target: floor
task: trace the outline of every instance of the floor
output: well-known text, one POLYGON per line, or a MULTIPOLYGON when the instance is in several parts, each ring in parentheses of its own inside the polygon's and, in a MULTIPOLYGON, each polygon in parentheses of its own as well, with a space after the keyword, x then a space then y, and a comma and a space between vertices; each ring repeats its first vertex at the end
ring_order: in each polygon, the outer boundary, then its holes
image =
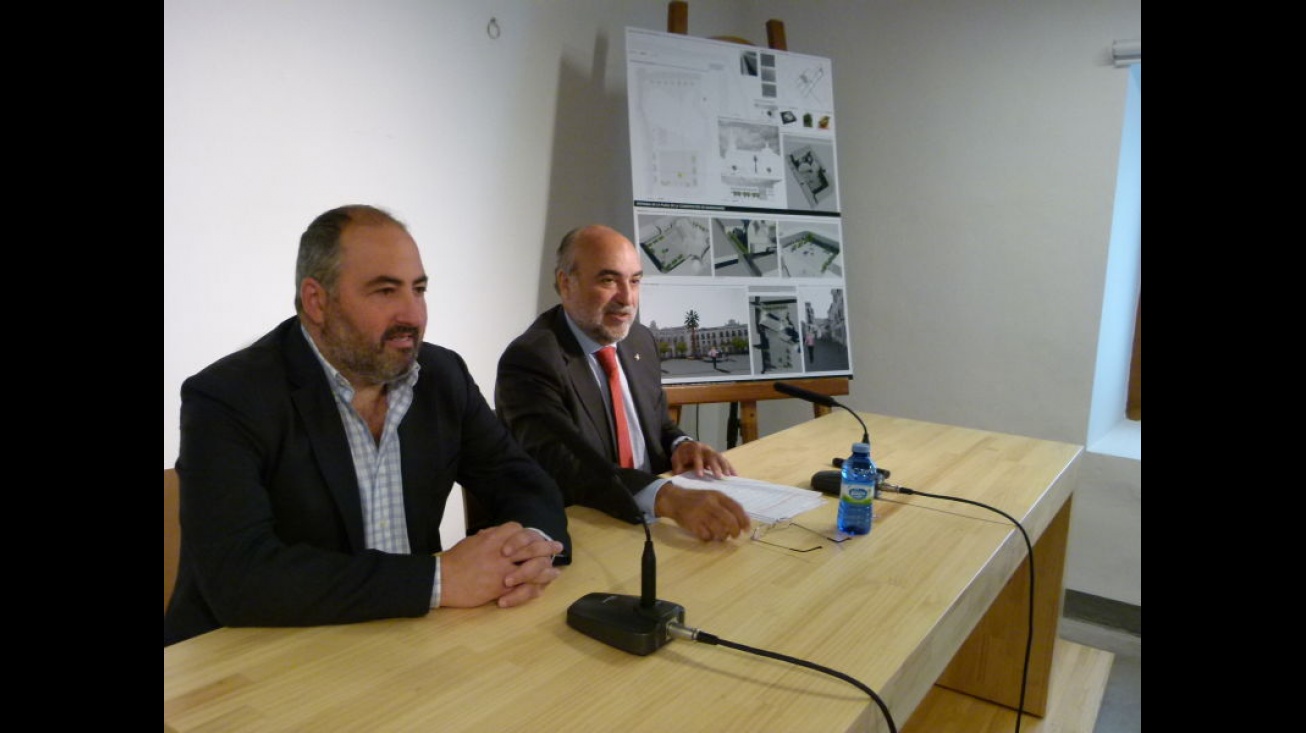
POLYGON ((1111 652, 1115 655, 1105 693, 1093 733, 1139 733, 1141 729, 1141 633, 1135 634, 1128 630, 1104 625, 1081 619, 1062 617, 1059 629, 1060 637, 1079 644, 1111 652))

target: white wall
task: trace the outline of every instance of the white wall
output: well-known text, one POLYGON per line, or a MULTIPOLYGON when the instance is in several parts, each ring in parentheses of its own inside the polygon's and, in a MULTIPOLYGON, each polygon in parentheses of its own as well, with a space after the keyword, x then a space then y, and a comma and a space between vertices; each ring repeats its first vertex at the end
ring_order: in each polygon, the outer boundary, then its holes
MULTIPOLYGON (((292 313, 297 236, 316 214, 345 202, 387 206, 410 225, 431 276, 429 339, 461 352, 488 398, 499 352, 554 296, 548 285, 551 250, 565 229, 595 219, 628 229, 631 215, 625 92, 624 27, 666 28, 664 0, 504 0, 498 3, 386 0, 370 3, 165 0, 165 105, 164 466, 176 460, 180 382, 203 366, 252 340, 292 313), (485 32, 491 17, 497 18, 498 40, 485 32)), ((856 375, 848 404, 867 410, 1084 444, 1089 422, 1127 75, 1106 60, 1111 40, 1141 38, 1141 0, 971 0, 834 2, 697 0, 689 5, 692 35, 743 35, 765 44, 764 20, 784 19, 790 49, 833 59, 841 184, 856 375)), ((1066 578, 1069 588, 1141 605, 1141 469, 1137 485, 1081 482, 1066 578)), ((761 405, 762 432, 772 432, 811 415, 807 404, 778 401, 761 405)), ((723 407, 705 406, 690 428, 723 448, 723 407)))
MULTIPOLYGON (((776 0, 751 3, 749 27, 761 27, 767 18, 784 19, 789 48, 832 58, 835 87, 840 181, 855 375, 847 404, 876 412, 1089 445, 1089 429, 1093 390, 1120 395, 1114 416, 1098 417, 1106 432, 1123 417, 1128 344, 1132 341, 1132 301, 1139 279, 1138 240, 1118 242, 1112 313, 1126 312, 1130 329, 1122 333, 1102 326, 1129 72, 1110 64, 1111 41, 1141 38, 1141 0, 950 0, 804 3, 776 0), (1098 359, 1100 349, 1126 358, 1098 359)), ((1132 459, 1087 452, 1076 497, 1066 578, 1068 588, 1141 606, 1141 424, 1123 430, 1132 459)), ((809 415, 804 405, 776 401, 759 406, 763 433, 809 415)))

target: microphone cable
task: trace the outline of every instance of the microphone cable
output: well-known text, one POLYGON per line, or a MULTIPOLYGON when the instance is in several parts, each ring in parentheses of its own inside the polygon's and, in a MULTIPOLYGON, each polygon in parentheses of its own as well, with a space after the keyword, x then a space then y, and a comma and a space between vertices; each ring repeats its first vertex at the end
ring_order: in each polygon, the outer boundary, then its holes
POLYGON ((730 641, 704 631, 675 622, 670 622, 667 627, 670 634, 674 637, 706 644, 723 646, 745 652, 793 664, 827 674, 847 682, 868 694, 879 707, 889 727, 891 733, 897 733, 897 727, 887 706, 878 694, 864 683, 846 674, 825 666, 791 656, 730 641))
POLYGON ((1030 591, 1028 598, 1027 634, 1021 678, 1021 683, 1015 729, 1015 733, 1020 733, 1024 712, 1024 708, 1034 629, 1034 588, 1035 578, 1033 546, 1025 529, 1020 522, 1001 510, 980 502, 959 497, 929 493, 890 483, 882 480, 877 488, 894 493, 921 496, 969 504, 995 512, 1010 521, 1020 532, 1027 547, 1030 591))
MULTIPOLYGON (((1034 556, 1032 544, 1023 526, 1015 519, 997 508, 975 501, 953 496, 932 494, 889 483, 884 480, 886 473, 877 484, 876 494, 877 498, 881 489, 896 493, 922 496, 970 504, 995 512, 1009 520, 1020 532, 1026 544, 1029 561, 1029 578, 1030 588, 1028 608, 1027 634, 1015 731, 1019 733, 1023 717, 1030 657, 1032 652, 1034 607, 1034 556)), ((829 408, 840 407, 854 416, 863 429, 862 442, 869 443, 869 436, 865 423, 857 413, 832 397, 781 382, 775 382, 772 387, 778 392, 829 408)), ((843 459, 836 458, 833 462, 836 467, 842 467, 843 459)))

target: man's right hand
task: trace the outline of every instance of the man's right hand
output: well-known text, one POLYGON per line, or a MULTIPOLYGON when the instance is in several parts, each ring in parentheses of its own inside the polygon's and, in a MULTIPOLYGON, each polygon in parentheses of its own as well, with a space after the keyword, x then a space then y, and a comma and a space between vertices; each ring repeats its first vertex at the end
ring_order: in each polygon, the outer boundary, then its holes
POLYGON ((655 499, 655 514, 660 517, 668 517, 674 520, 683 528, 705 541, 719 541, 735 537, 750 527, 749 516, 738 502, 722 492, 715 490, 687 489, 668 482, 660 488, 655 499))
POLYGON ((441 555, 441 607, 476 607, 495 600, 503 608, 519 605, 539 596, 547 585, 559 576, 561 571, 552 565, 552 557, 563 552, 562 543, 545 539, 543 535, 513 521, 505 524, 487 528, 462 540, 441 555))

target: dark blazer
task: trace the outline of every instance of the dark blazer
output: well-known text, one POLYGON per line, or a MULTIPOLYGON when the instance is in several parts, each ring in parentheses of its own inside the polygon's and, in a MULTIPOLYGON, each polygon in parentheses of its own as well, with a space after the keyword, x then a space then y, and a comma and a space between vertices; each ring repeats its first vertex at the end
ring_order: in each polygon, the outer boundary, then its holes
POLYGON ((366 549, 359 489, 346 435, 324 372, 295 319, 291 318, 249 347, 223 358, 182 384, 181 441, 176 468, 180 479, 181 553, 177 586, 164 620, 164 645, 222 626, 296 626, 345 623, 384 618, 421 616, 429 612, 436 553, 442 550, 439 528, 454 481, 491 513, 495 523, 511 520, 542 530, 570 550, 563 499, 554 481, 518 446, 487 404, 459 354, 426 342, 417 357, 421 367, 412 404, 400 425, 405 512, 411 555, 397 555, 366 549))
POLYGON ((522 446, 551 474, 561 489, 567 503, 588 506, 633 522, 640 521, 632 501, 624 498, 620 492, 633 495, 670 468, 671 442, 686 434, 670 419, 655 339, 649 329, 635 322, 626 338, 617 345, 618 356, 629 383, 649 455, 650 471, 618 468, 614 428, 599 387, 578 342, 567 325, 561 304, 541 314, 525 332, 511 342, 499 360, 495 393, 496 410, 522 446))

